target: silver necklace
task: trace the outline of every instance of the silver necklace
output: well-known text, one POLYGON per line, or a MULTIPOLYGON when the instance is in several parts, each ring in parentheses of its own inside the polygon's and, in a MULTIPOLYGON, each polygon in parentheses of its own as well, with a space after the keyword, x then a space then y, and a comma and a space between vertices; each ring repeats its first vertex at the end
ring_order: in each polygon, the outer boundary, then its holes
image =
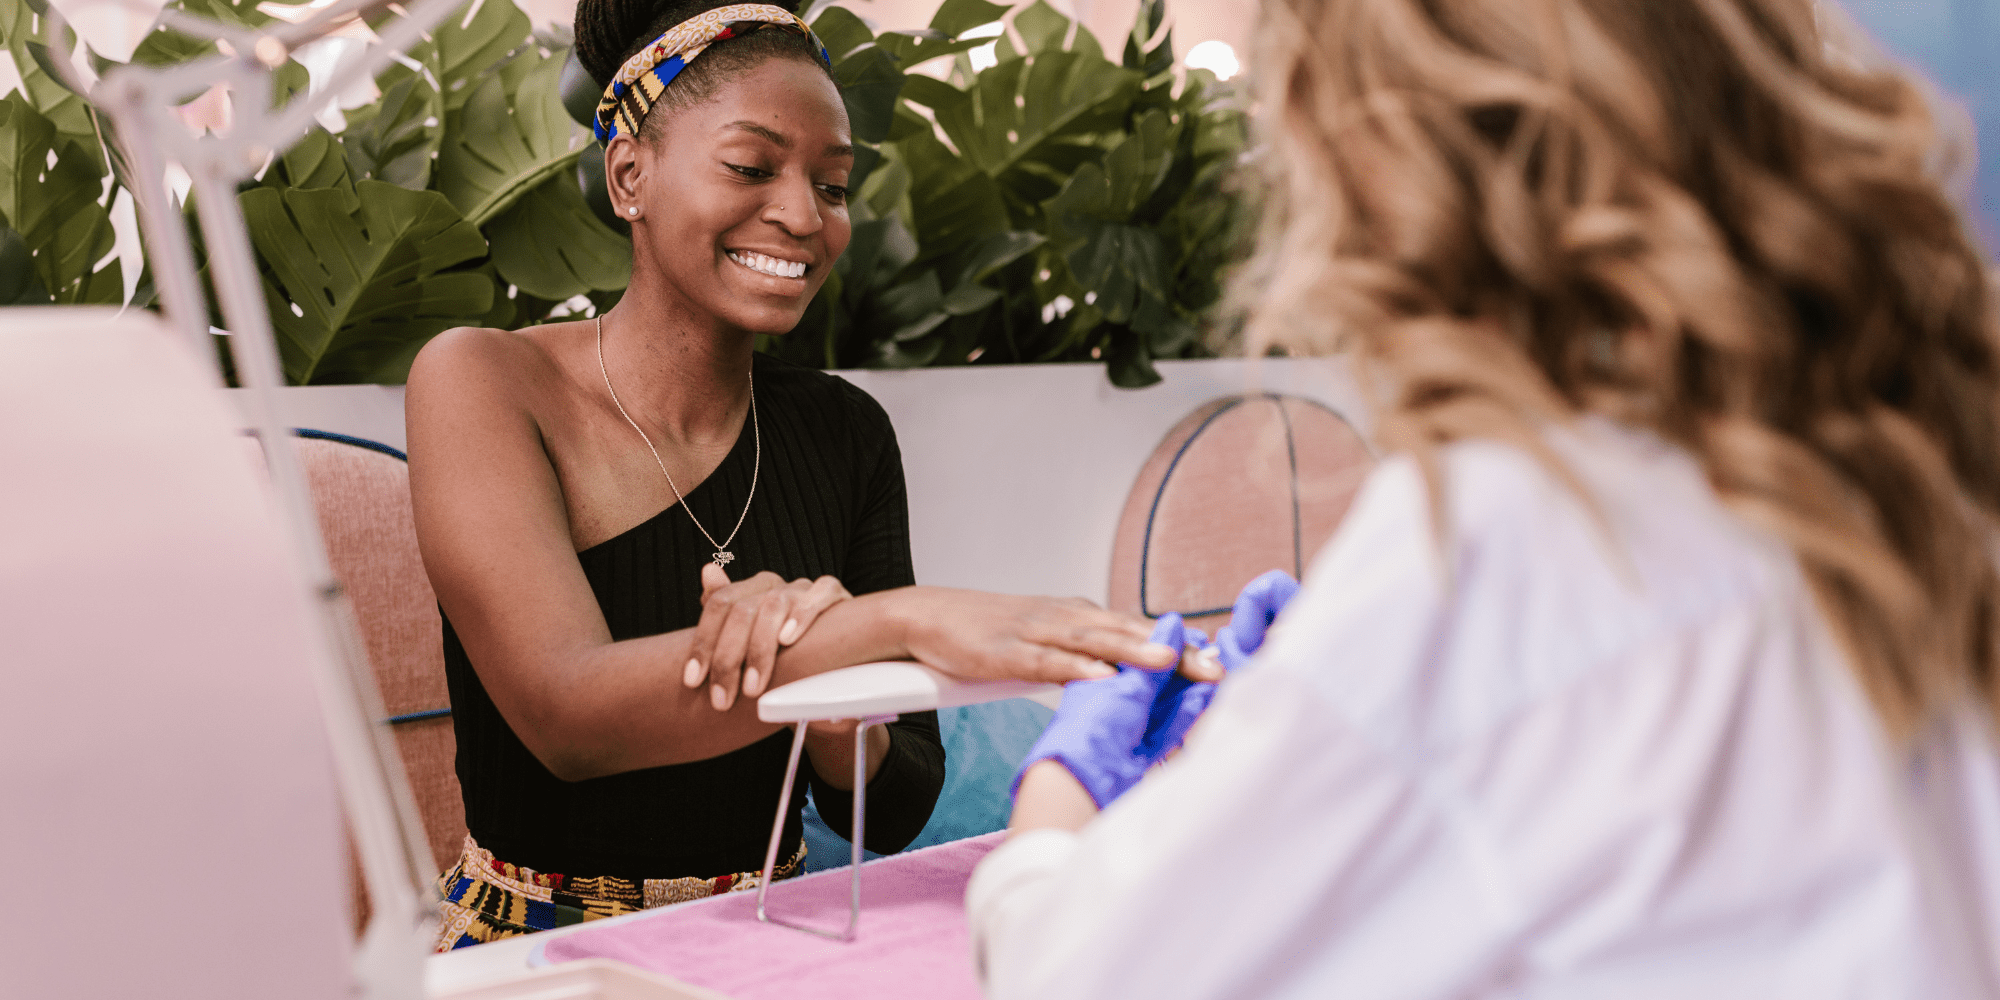
POLYGON ((729 547, 745 520, 755 493, 761 460, 761 434, 757 419, 754 390, 754 369, 750 375, 750 414, 753 430, 754 451, 752 480, 742 514, 727 538, 718 543, 687 506, 685 499, 670 475, 649 437, 624 409, 613 388, 604 359, 602 344, 602 315, 596 317, 596 340, 597 354, 607 391, 621 415, 645 442, 680 505, 695 526, 715 548, 711 561, 718 566, 725 566, 735 558, 729 547))

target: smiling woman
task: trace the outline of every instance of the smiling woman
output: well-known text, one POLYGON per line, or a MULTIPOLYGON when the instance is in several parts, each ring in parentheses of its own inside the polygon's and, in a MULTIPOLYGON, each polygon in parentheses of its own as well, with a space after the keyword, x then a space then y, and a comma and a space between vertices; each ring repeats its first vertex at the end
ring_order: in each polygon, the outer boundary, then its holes
MULTIPOLYGON (((583 0, 576 19, 577 57, 606 89, 597 118, 611 202, 632 227, 633 279, 618 306, 593 320, 509 330, 458 328, 431 341, 411 369, 406 404, 413 506, 427 571, 439 597, 468 829, 464 858, 441 879, 447 911, 439 948, 456 947, 702 895, 752 887, 786 767, 786 736, 756 718, 751 701, 769 687, 828 669, 880 659, 915 658, 965 678, 1060 681, 1108 673, 1104 659, 1169 664, 1175 651, 1148 644, 1144 625, 1079 602, 913 587, 901 453, 882 407, 845 380, 753 353, 753 338, 792 330, 850 239, 846 187, 854 153, 844 105, 819 43, 788 8, 759 4, 583 0)), ((921 713, 868 732, 868 849, 893 852, 922 829, 945 777, 935 714, 921 713)), ((836 830, 852 808, 853 726, 815 724, 800 777, 836 830)), ((793 794, 782 849, 798 870, 803 795, 793 794)))

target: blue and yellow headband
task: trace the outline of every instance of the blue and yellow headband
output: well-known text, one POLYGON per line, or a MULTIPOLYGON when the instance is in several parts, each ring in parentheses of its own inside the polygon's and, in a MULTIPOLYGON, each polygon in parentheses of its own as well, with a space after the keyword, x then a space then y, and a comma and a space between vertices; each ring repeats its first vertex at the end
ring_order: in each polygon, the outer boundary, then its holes
POLYGON ((618 70, 597 106, 594 134, 604 144, 619 134, 636 135, 643 120, 674 78, 712 43, 749 34, 766 26, 799 32, 812 42, 819 58, 830 66, 831 60, 827 50, 802 19, 780 7, 764 4, 740 4, 708 10, 671 28, 652 43, 641 49, 618 70))

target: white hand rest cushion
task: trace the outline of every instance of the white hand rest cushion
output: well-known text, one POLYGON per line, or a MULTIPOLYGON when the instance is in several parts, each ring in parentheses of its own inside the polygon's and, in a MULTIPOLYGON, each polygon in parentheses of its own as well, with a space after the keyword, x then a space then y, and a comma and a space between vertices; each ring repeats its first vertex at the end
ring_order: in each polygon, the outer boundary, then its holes
POLYGON ((769 691, 758 700, 758 714, 761 721, 785 723, 945 709, 1027 696, 1049 704, 1060 697, 1061 686, 1015 681, 963 682, 917 662, 895 661, 857 665, 812 676, 769 691))

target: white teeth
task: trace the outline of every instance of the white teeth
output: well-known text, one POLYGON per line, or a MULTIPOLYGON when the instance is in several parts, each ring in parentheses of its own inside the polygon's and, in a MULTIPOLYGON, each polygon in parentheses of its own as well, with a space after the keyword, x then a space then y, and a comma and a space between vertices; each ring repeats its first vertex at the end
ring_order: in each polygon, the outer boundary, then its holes
POLYGON ((740 264, 758 272, 778 277, 795 278, 802 277, 808 268, 804 262, 789 261, 757 253, 737 252, 730 252, 730 258, 740 264))

